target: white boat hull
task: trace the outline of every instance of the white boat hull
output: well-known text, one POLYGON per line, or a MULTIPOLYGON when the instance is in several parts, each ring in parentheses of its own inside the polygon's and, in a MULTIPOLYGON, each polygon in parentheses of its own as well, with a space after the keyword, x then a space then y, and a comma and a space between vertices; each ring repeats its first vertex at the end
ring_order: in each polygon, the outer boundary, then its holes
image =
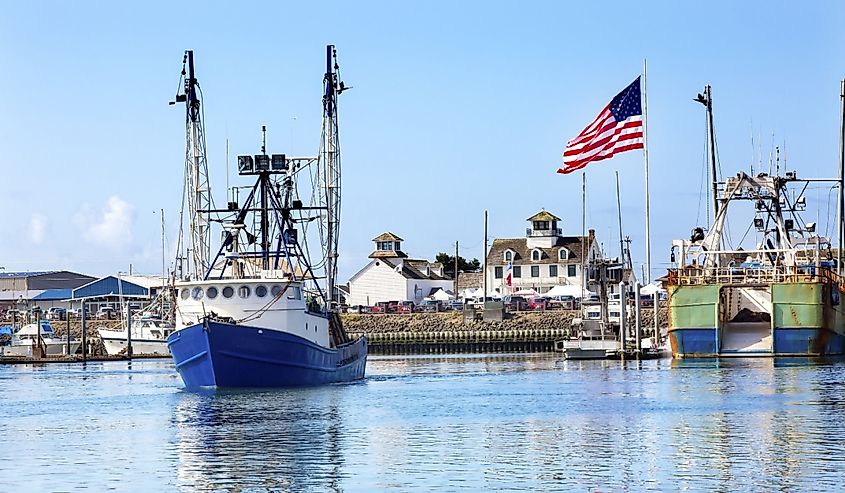
MULTIPOLYGON (((166 340, 144 339, 132 339, 132 347, 133 355, 139 355, 143 354, 156 355, 156 354, 164 356, 170 355, 166 340)), ((125 332, 117 332, 118 335, 110 335, 106 332, 115 332, 101 330, 100 335, 106 351, 107 355, 115 355, 124 354, 127 347, 127 341, 125 336, 125 332)))
MULTIPOLYGON (((33 357, 33 346, 30 344, 24 344, 22 345, 16 345, 0 347, 0 355, 33 357)), ((67 345, 67 341, 53 341, 49 342, 45 342, 46 352, 46 356, 59 356, 66 355, 67 345)), ((75 354, 80 345, 79 341, 71 340, 70 347, 70 355, 75 354)))

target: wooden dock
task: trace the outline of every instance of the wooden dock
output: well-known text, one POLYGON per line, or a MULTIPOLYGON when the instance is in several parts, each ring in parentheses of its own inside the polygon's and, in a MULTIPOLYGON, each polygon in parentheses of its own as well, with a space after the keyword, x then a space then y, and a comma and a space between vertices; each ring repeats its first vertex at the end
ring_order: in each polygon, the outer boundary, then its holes
POLYGON ((140 359, 169 359, 170 355, 145 355, 135 355, 131 358, 121 355, 109 356, 111 355, 90 355, 84 358, 80 355, 47 357, 41 358, 27 356, 20 356, 6 355, 0 356, 0 364, 38 364, 61 363, 77 363, 133 360, 140 359))

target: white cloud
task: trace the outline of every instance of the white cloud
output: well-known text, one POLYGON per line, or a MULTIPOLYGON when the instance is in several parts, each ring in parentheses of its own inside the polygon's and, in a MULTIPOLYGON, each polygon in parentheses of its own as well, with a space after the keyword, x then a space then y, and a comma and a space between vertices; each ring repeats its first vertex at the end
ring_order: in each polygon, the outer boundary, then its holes
POLYGON ((132 242, 132 228, 135 218, 135 207, 116 195, 109 198, 101 214, 92 214, 90 210, 77 217, 77 223, 83 228, 84 238, 91 243, 109 247, 120 247, 132 242))
POLYGON ((31 241, 36 244, 40 244, 44 242, 48 222, 47 217, 39 213, 33 213, 30 219, 29 228, 29 236, 31 241))

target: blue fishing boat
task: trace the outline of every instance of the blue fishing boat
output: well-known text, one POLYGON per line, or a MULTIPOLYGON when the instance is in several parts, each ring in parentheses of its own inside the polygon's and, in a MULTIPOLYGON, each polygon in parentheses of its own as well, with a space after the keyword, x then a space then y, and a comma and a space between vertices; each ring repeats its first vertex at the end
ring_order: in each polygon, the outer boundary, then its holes
POLYGON ((235 188, 225 209, 215 209, 210 199, 198 87, 194 73, 193 52, 187 52, 183 63, 184 92, 177 95, 176 101, 187 103, 187 145, 183 213, 188 219, 190 245, 185 250, 185 256, 177 260, 177 272, 174 280, 176 329, 166 342, 186 387, 294 387, 354 381, 364 377, 368 349, 366 337, 351 340, 345 332, 337 312, 336 269, 340 204, 340 164, 337 125, 337 96, 346 89, 340 81, 334 46, 328 46, 323 101, 324 113, 320 154, 311 158, 266 153, 266 127, 260 154, 238 156, 238 174, 255 180, 251 188, 235 188), (301 176, 312 179, 311 203, 306 206, 299 197, 296 179, 301 176), (222 225, 222 243, 213 256, 209 247, 211 224, 222 225), (308 248, 308 237, 319 238, 320 248, 308 248), (187 261, 187 272, 179 272, 179 264, 187 261), (247 198, 239 203, 239 192, 247 198))

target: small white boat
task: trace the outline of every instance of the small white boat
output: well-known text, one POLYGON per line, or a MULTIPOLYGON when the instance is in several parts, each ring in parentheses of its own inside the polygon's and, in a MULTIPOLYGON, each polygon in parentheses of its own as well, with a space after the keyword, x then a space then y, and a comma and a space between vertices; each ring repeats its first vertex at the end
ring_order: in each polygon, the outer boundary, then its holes
MULTIPOLYGON (((35 324, 29 324, 22 327, 12 334, 11 340, 11 344, 7 346, 0 346, 0 355, 31 356, 37 354, 36 347, 38 336, 38 326, 35 324)), ((46 356, 59 356, 68 354, 68 342, 67 337, 61 338, 55 336, 53 329, 49 321, 45 320, 40 320, 41 338, 41 342, 45 350, 46 356)), ((75 354, 80 345, 79 339, 71 339, 69 354, 75 354)))
MULTIPOLYGON (((159 318, 151 317, 141 317, 132 319, 132 335, 131 339, 133 355, 146 354, 170 355, 167 345, 167 338, 174 329, 173 325, 159 318)), ((97 329, 108 355, 124 354, 127 346, 127 331, 125 326, 119 329, 97 329)))

